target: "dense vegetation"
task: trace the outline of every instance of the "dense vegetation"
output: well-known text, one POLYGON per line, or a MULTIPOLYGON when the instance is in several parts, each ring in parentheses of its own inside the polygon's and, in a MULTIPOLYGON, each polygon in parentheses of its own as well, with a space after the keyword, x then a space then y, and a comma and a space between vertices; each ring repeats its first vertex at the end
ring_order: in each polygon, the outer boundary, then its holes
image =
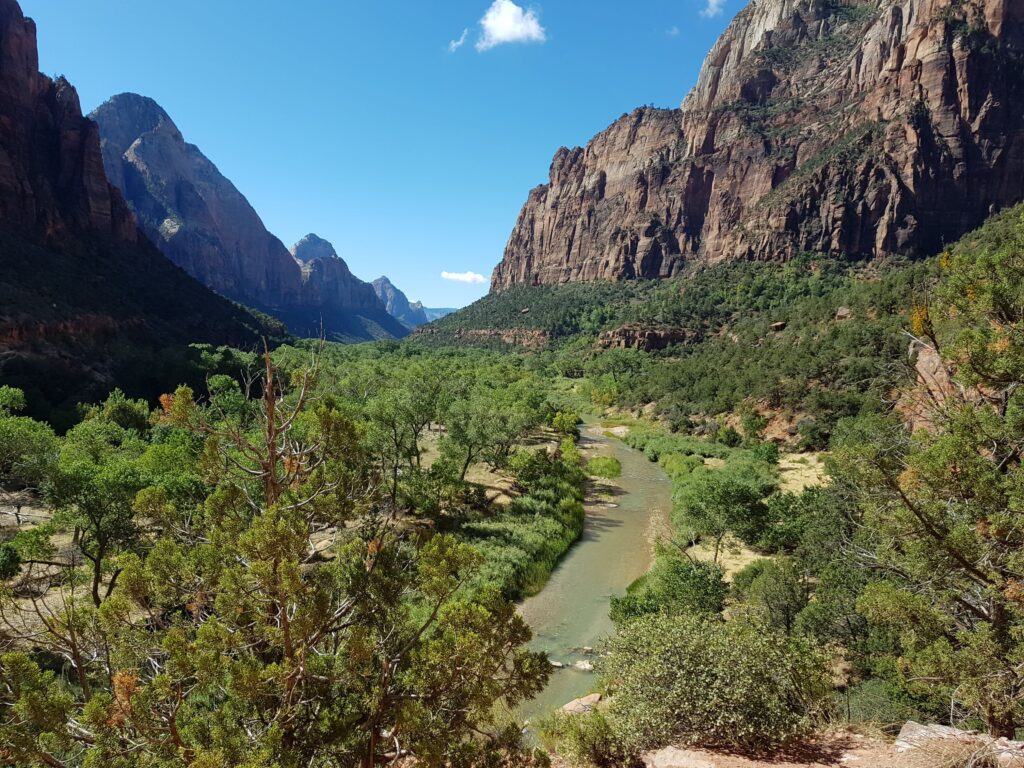
MULTIPOLYGON (((419 340, 434 346, 452 343, 460 332, 492 328, 522 328, 544 333, 551 348, 535 357, 553 373, 586 380, 591 399, 598 405, 636 406, 653 402, 676 429, 689 429, 750 403, 795 416, 805 447, 823 448, 838 419, 881 408, 890 388, 905 375, 907 313, 917 294, 925 291, 932 265, 856 268, 803 256, 785 265, 729 264, 699 270, 678 280, 518 287, 496 294, 434 324, 419 340), (596 349, 595 337, 626 325, 684 332, 689 341, 653 354, 631 349, 596 349)), ((498 339, 473 341, 507 349, 498 339)))
POLYGON ((1021 503, 1024 438, 1024 210, 1007 211, 932 263, 871 274, 805 258, 785 266, 732 264, 667 283, 510 290, 442 326, 481 322, 488 305, 514 323, 550 332, 551 348, 526 352, 445 347, 442 331, 417 340, 352 347, 306 344, 260 353, 199 347, 202 382, 168 387, 156 404, 115 392, 65 414, 70 423, 48 424, 26 415, 26 392, 0 385, 0 499, 15 519, 0 535, 0 763, 31 766, 187 766, 195 768, 379 765, 414 756, 427 765, 532 765, 546 760, 521 745, 519 726, 498 714, 542 689, 552 671, 511 601, 536 591, 582 530, 585 477, 615 478, 622 467, 598 457, 584 463, 576 442, 581 409, 614 410, 606 425, 663 468, 673 483, 672 511, 650 572, 608 605, 615 626, 597 666, 609 703, 587 714, 551 718, 542 731, 560 751, 579 762, 621 766, 668 742, 758 750, 785 744, 832 720, 868 720, 886 726, 914 716, 1013 736, 1024 718, 1021 503), (657 352, 594 348, 594 334, 632 322, 687 330, 693 343, 657 352), (826 482, 797 492, 782 491, 779 441, 794 449, 829 446, 826 482), (932 372, 927 387, 906 374, 909 341, 932 372), (771 420, 789 412, 796 433, 768 433, 771 420))
POLYGON ((262 335, 279 342, 286 338, 285 329, 277 322, 214 294, 173 265, 149 243, 77 242, 66 236, 52 248, 42 248, 7 232, 0 234, 0 344, 5 352, 0 362, 0 381, 25 391, 27 413, 65 429, 77 421, 76 403, 101 401, 116 385, 136 397, 154 398, 177 381, 201 384, 204 364, 201 353, 189 344, 255 346, 262 335))
POLYGON ((240 379, 215 374, 201 399, 186 385, 163 397, 155 410, 116 391, 63 436, 23 415, 24 394, 10 387, 0 388, 1 488, 8 495, 30 494, 35 524, 8 531, 0 562, 10 580, 0 608, 5 654, 0 659, 0 755, 6 764, 258 766, 376 764, 410 752, 430 761, 475 764, 508 751, 493 705, 499 697, 512 705, 542 688, 550 668, 544 656, 524 649, 530 634, 509 600, 537 588, 582 528, 582 470, 572 437, 544 431, 552 421, 575 428, 575 420, 548 407, 545 386, 516 362, 474 353, 424 357, 393 349, 283 347, 264 360, 239 353, 240 379), (465 475, 473 469, 512 479, 514 499, 498 507, 465 475), (560 449, 519 447, 533 434, 564 441, 560 449))
MULTIPOLYGON (((977 728, 996 736, 1014 737, 1024 717, 1019 661, 1022 651, 1020 500, 1022 427, 1020 330, 1024 316, 1024 208, 1000 215, 938 259, 939 277, 928 302, 914 306, 908 332, 918 339, 932 373, 927 381, 905 384, 897 406, 841 420, 832 439, 828 484, 795 493, 777 492, 771 473, 757 467, 773 460, 769 446, 729 449, 649 429, 634 430, 630 440, 670 472, 675 488, 672 537, 660 546, 654 569, 611 607, 617 628, 602 665, 612 704, 581 717, 559 717, 546 723, 547 738, 581 762, 611 766, 634 758, 640 749, 672 742, 759 748, 797 735, 808 722, 827 717, 895 726, 910 718, 977 728), (728 578, 717 561, 721 542, 734 537, 761 556, 728 578), (713 542, 711 560, 696 560, 688 544, 700 538, 713 542), (827 667, 834 681, 829 687, 820 676, 827 667), (725 462, 709 469, 706 455, 725 462), (737 472, 738 462, 755 461, 737 472), (799 679, 795 690, 782 684, 799 679)), ((749 447, 754 438, 738 436, 749 447)))

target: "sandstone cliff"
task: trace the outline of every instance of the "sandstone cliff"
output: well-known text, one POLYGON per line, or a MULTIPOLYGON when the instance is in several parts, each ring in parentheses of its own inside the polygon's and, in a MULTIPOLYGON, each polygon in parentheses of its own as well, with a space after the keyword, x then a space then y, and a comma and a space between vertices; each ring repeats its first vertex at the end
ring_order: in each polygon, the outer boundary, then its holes
POLYGON ((977 225, 990 213, 1024 198, 1024 4, 1019 0, 753 0, 734 20, 706 58, 696 86, 678 110, 640 109, 619 119, 584 148, 558 150, 547 183, 531 191, 492 278, 492 291, 517 284, 672 276, 690 260, 716 261, 739 258, 783 260, 805 250, 853 259, 933 253, 977 225))
POLYGON ((120 194, 107 182, 101 158, 97 125, 83 117, 76 90, 63 78, 53 80, 39 72, 35 22, 24 16, 17 2, 6 0, 0 3, 0 106, 4 115, 0 125, 0 220, 5 228, 17 231, 39 241, 57 239, 70 233, 86 231, 133 243, 137 237, 136 226, 120 194))
POLYGON ((254 347, 261 335, 273 337, 282 331, 205 288, 165 258, 139 230, 119 191, 108 182, 102 162, 98 127, 82 115, 75 89, 63 79, 51 80, 38 71, 35 25, 13 0, 0 0, 0 381, 26 390, 31 414, 52 417, 59 409, 74 418, 74 401, 105 396, 115 381, 134 394, 152 396, 173 383, 160 378, 186 374, 196 354, 186 346, 194 342, 254 347))
POLYGON ((428 322, 427 315, 421 303, 411 304, 405 294, 391 283, 387 276, 382 276, 373 281, 372 285, 377 295, 384 304, 389 313, 409 328, 413 328, 428 322))
POLYGON ((403 336, 407 330, 389 317, 370 285, 356 278, 327 242, 311 236, 295 246, 304 253, 291 253, 278 238, 270 233, 245 197, 196 146, 189 144, 168 114, 152 99, 128 93, 113 97, 92 113, 102 135, 102 157, 112 182, 123 191, 145 232, 176 265, 219 293, 269 313, 287 322, 294 333, 305 335, 324 333, 329 337, 344 340, 403 336))

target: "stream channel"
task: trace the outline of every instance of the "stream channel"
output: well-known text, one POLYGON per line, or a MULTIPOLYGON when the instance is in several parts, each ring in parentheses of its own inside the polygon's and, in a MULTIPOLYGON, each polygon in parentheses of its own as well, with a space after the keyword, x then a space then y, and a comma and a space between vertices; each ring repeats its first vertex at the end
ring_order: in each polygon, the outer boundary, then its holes
POLYGON ((583 650, 587 647, 599 652, 602 639, 612 633, 613 626, 609 617, 610 597, 624 595, 629 584, 647 572, 652 562, 654 534, 662 528, 671 508, 671 482, 660 466, 639 451, 629 448, 621 440, 607 436, 596 422, 585 423, 579 444, 586 458, 603 455, 617 458, 622 466, 621 476, 613 480, 610 497, 600 498, 596 487, 589 488, 583 534, 556 567, 542 591, 522 602, 519 610, 534 632, 530 648, 546 651, 552 661, 565 665, 555 669, 545 690, 515 710, 520 719, 531 719, 557 709, 569 701, 588 694, 597 683, 595 674, 574 668, 576 661, 596 661, 596 656, 583 650))

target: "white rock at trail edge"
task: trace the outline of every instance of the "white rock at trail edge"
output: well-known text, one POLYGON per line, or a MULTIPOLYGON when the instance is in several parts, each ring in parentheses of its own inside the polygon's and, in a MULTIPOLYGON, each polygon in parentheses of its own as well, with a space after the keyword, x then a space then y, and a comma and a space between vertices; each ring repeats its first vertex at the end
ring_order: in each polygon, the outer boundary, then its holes
POLYGON ((603 696, 599 693, 595 693, 584 697, 579 698, 569 702, 562 707, 561 711, 568 714, 583 714, 591 711, 601 700, 603 696))
POLYGON ((667 747, 655 752, 648 753, 643 756, 643 762, 646 768, 716 768, 714 763, 691 751, 672 747, 667 747))
POLYGON ((586 672, 592 672, 594 668, 593 664, 589 661, 585 660, 580 660, 574 663, 575 669, 586 672))

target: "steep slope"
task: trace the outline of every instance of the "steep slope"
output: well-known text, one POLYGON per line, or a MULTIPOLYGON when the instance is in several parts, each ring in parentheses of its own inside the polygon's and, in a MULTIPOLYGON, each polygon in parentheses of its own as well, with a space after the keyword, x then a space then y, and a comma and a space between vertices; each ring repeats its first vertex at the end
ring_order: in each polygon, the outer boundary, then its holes
POLYGON ((331 243, 310 233, 292 247, 291 254, 300 268, 302 277, 301 300, 298 305, 280 310, 280 315, 296 333, 309 336, 319 335, 321 325, 329 338, 340 340, 399 338, 407 334, 408 330, 389 314, 377 296, 372 285, 356 278, 331 243))
POLYGON ((783 260, 806 250, 849 259, 933 253, 980 223, 987 215, 1024 198, 1024 5, 1018 0, 864 0, 754 0, 736 17, 706 58, 696 86, 678 110, 640 109, 619 119, 584 148, 558 150, 547 183, 531 191, 492 278, 492 291, 513 285, 675 275, 691 260, 710 262, 739 258, 783 260))
POLYGON ((390 314, 410 329, 429 322, 422 304, 411 304, 405 294, 391 283, 387 276, 382 276, 373 281, 372 285, 376 294, 383 303, 390 314))
POLYGON ((187 143, 172 119, 154 100, 127 92, 112 98, 91 113, 101 129, 103 162, 112 182, 122 190, 142 228, 170 259, 206 285, 224 295, 267 312, 289 323, 290 330, 304 336, 321 331, 338 340, 357 340, 404 335, 400 324, 388 322, 382 305, 374 300, 372 289, 351 275, 346 266, 310 258, 314 265, 304 268, 277 237, 269 233, 251 204, 195 145, 187 143), (367 324, 361 317, 367 310, 373 317, 367 324))
POLYGON ((120 193, 108 183, 101 158, 97 124, 83 117, 75 89, 64 79, 54 81, 39 73, 35 23, 24 16, 16 0, 0 0, 0 381, 27 388, 32 412, 43 415, 70 399, 100 396, 110 389, 116 372, 127 387, 145 393, 173 363, 177 371, 191 359, 184 346, 192 342, 251 346, 262 336, 282 331, 206 289, 168 261, 139 231, 120 193))

